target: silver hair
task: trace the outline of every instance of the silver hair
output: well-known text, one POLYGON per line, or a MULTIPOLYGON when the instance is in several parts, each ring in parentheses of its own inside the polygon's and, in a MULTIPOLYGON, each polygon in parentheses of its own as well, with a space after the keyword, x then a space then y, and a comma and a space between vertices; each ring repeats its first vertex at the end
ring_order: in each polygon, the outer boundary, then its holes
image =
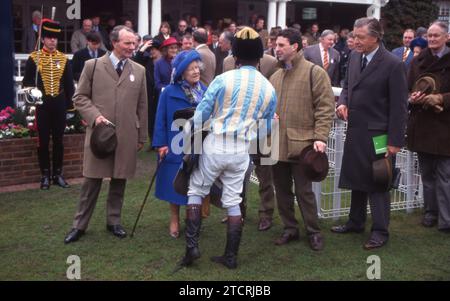
POLYGON ((131 29, 123 25, 119 25, 114 27, 110 34, 110 39, 112 42, 116 42, 119 41, 119 34, 121 30, 124 30, 134 34, 136 33, 131 29))
POLYGON ((336 33, 332 30, 327 29, 325 30, 321 33, 320 38, 324 38, 329 35, 333 35, 336 33))
POLYGON ((380 22, 376 18, 372 17, 364 17, 366 18, 361 18, 356 20, 354 24, 355 29, 356 28, 360 28, 366 26, 368 26, 369 35, 375 37, 380 41, 382 40, 384 33, 383 29, 380 22))
POLYGON ((449 27, 447 23, 440 21, 437 21, 433 22, 430 26, 430 27, 434 25, 435 25, 441 28, 442 30, 445 34, 449 33, 449 27))
POLYGON ((41 12, 37 10, 35 11, 33 11, 31 17, 32 15, 32 19, 34 19, 36 17, 42 18, 41 12))
POLYGON ((234 38, 234 36, 231 32, 225 31, 221 33, 221 36, 231 44, 234 38))

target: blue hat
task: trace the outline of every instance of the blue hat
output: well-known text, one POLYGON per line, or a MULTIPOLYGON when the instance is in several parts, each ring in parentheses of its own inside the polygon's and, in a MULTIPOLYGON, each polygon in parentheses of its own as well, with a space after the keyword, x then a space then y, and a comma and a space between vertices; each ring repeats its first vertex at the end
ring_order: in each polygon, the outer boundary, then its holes
POLYGON ((413 52, 414 50, 414 48, 418 46, 419 47, 422 49, 424 49, 428 47, 428 41, 420 37, 413 39, 410 44, 410 48, 413 52))
POLYGON ((191 62, 196 61, 201 61, 201 58, 199 53, 195 50, 186 50, 177 54, 177 56, 173 59, 172 64, 173 68, 172 70, 171 83, 172 83, 179 80, 184 72, 191 62))

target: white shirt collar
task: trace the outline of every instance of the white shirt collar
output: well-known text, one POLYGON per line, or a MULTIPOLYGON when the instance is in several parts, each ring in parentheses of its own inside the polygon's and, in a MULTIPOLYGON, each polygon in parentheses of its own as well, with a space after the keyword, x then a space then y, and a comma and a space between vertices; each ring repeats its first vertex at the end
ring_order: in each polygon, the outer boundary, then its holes
POLYGON ((379 50, 380 46, 378 46, 375 50, 370 53, 366 55, 363 54, 363 58, 364 56, 366 57, 368 62, 367 64, 369 64, 375 55, 378 50, 379 50))
MULTIPOLYGON (((114 67, 115 70, 117 66, 117 64, 118 64, 120 60, 115 56, 114 52, 111 52, 110 56, 109 56, 112 63, 114 67)), ((123 62, 123 63, 122 70, 125 65, 127 61, 127 59, 122 60, 123 62)))

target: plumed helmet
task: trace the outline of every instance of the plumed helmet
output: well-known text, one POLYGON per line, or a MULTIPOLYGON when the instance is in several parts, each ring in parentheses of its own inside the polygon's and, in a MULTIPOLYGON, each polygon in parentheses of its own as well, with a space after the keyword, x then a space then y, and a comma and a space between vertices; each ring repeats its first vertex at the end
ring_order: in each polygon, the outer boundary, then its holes
POLYGON ((43 38, 46 37, 50 37, 59 38, 62 30, 60 24, 57 22, 53 20, 49 19, 42 19, 41 24, 41 34, 43 38))

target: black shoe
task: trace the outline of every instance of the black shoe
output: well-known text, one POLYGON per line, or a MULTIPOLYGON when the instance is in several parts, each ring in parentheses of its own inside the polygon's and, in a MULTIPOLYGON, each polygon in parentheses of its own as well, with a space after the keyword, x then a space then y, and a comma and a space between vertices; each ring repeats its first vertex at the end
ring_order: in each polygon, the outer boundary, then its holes
POLYGON ((61 174, 59 172, 58 174, 54 174, 52 178, 53 180, 53 184, 59 186, 63 188, 69 188, 70 186, 65 180, 61 174))
POLYGON ((357 228, 349 227, 346 225, 337 225, 339 226, 334 226, 331 228, 331 232, 342 234, 349 233, 360 233, 364 232, 364 228, 359 229, 357 228))
POLYGON ((450 234, 450 228, 442 228, 437 230, 439 230, 439 231, 443 233, 450 234))
POLYGON ((40 189, 43 190, 48 190, 50 187, 50 175, 49 170, 43 170, 42 172, 42 176, 40 182, 40 189))
POLYGON ((437 219, 430 218, 426 218, 424 217, 421 222, 424 227, 430 228, 435 226, 436 224, 437 226, 437 219))
POLYGON ((107 225, 107 230, 111 232, 112 232, 112 234, 120 238, 124 238, 128 235, 127 234, 123 227, 119 224, 117 225, 107 225))
POLYGON ((81 236, 85 234, 85 231, 73 228, 66 236, 64 240, 65 245, 66 244, 77 241, 81 236))

